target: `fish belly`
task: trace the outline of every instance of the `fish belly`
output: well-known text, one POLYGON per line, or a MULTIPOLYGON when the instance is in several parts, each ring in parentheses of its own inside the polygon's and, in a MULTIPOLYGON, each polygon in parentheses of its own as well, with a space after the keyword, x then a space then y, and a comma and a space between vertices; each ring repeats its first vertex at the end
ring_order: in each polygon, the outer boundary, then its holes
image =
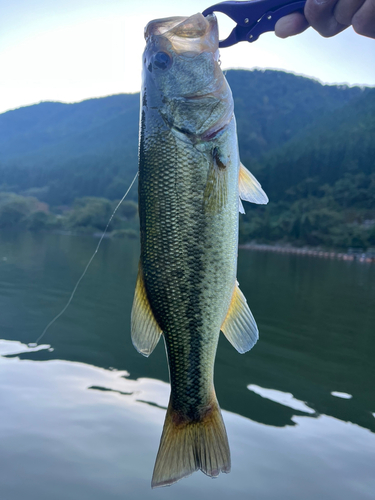
MULTIPOLYGON (((210 407, 213 395, 213 366, 221 326, 227 313, 235 284, 236 272, 238 228, 238 173, 236 151, 232 152, 232 159, 226 167, 225 204, 207 203, 207 184, 212 166, 210 151, 216 147, 224 151, 223 144, 227 149, 235 129, 234 123, 215 141, 203 148, 182 140, 165 127, 148 125, 151 133, 144 132, 141 142, 139 181, 139 203, 141 230, 141 262, 148 299, 155 318, 164 334, 168 356, 171 384, 171 401, 175 410, 181 414, 181 418, 196 419, 210 407)), ((209 196, 221 196, 213 190, 209 196)))

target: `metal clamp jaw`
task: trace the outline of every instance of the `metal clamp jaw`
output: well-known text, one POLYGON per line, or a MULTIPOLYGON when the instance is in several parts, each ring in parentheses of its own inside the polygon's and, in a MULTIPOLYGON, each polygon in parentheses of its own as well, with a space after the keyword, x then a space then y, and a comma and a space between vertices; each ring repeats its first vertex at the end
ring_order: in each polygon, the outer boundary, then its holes
POLYGON ((281 18, 288 14, 298 11, 303 11, 306 0, 299 0, 295 1, 285 0, 253 0, 251 1, 225 1, 214 5, 205 10, 202 14, 206 16, 215 12, 220 12, 225 14, 238 24, 235 27, 227 38, 219 42, 219 47, 222 48, 231 46, 241 41, 255 42, 262 33, 274 30, 276 22, 281 18))

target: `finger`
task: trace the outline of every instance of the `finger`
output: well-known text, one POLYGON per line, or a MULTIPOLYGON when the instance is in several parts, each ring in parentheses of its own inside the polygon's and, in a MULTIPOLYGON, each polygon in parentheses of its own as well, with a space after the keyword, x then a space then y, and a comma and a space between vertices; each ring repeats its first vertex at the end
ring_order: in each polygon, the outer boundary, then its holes
POLYGON ((278 20, 275 26, 275 33, 277 37, 284 38, 299 34, 306 30, 309 26, 308 22, 303 14, 298 12, 296 12, 285 16, 278 20))
POLYGON ((335 35, 347 28, 347 25, 343 25, 336 20, 333 13, 337 0, 307 0, 304 11, 305 16, 310 25, 324 37, 330 37, 335 35))
POLYGON ((360 8, 365 1, 366 0, 338 0, 338 1, 334 8, 334 16, 338 23, 348 26, 352 24, 352 19, 354 15, 360 8))
POLYGON ((375 0, 366 0, 362 6, 353 17, 352 22, 353 28, 357 33, 371 38, 375 38, 375 0))

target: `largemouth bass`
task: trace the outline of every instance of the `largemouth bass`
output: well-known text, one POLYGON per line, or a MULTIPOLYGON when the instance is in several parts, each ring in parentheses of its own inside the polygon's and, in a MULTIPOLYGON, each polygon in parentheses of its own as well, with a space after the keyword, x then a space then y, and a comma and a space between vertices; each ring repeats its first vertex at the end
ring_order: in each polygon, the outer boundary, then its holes
POLYGON ((152 352, 163 333, 168 358, 171 387, 171 395, 153 475, 152 487, 169 485, 199 469, 211 477, 230 470, 230 452, 225 428, 213 385, 214 363, 220 330, 241 354, 252 348, 259 335, 254 318, 236 281, 238 234, 238 213, 242 206, 240 198, 257 203, 267 203, 267 197, 254 177, 240 164, 232 95, 218 61, 218 30, 215 16, 196 15, 187 18, 176 17, 152 21, 146 26, 145 35, 147 44, 143 57, 143 80, 141 98, 139 161, 139 205, 141 240, 141 255, 132 313, 132 341, 137 350, 147 357, 152 352))

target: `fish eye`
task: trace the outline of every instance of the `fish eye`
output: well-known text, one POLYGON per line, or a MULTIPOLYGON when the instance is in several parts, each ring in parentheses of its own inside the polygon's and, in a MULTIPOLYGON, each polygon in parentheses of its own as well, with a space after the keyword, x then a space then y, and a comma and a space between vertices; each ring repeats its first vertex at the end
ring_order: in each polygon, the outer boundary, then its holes
POLYGON ((153 62, 153 66, 158 69, 164 70, 168 68, 170 66, 171 58, 167 53, 163 52, 157 52, 154 57, 153 62))

